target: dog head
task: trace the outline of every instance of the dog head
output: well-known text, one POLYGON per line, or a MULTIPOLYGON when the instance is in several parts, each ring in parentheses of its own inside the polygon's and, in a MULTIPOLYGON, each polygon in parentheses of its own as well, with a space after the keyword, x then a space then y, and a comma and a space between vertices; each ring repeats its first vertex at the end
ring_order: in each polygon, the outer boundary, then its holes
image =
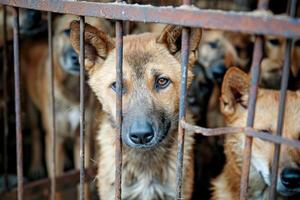
POLYGON ((284 59, 285 43, 285 39, 281 37, 269 36, 265 36, 264 41, 265 39, 264 46, 264 50, 267 58, 269 58, 273 60, 278 60, 282 61, 284 59))
POLYGON ((279 89, 280 87, 281 80, 282 74, 283 63, 278 60, 274 60, 267 58, 266 58, 262 60, 261 65, 261 66, 260 87, 270 89, 279 89))
MULTIPOLYGON (((227 123, 231 126, 242 127, 246 125, 247 118, 248 98, 248 94, 250 87, 250 79, 247 74, 236 68, 231 68, 225 76, 222 88, 221 105, 221 110, 225 117, 227 123)), ((285 196, 292 196, 300 193, 300 150, 283 144, 281 147, 278 175, 277 192, 285 196)), ((255 116, 254 129, 262 131, 271 134, 276 132, 279 103, 279 92, 277 91, 263 89, 259 89, 257 99, 255 116)), ((259 173, 266 184, 270 186, 271 168, 273 158, 274 144, 255 138, 254 137, 252 151, 252 165, 259 173)), ((285 112, 285 118, 283 128, 282 136, 289 139, 299 140, 300 136, 300 123, 296 123, 300 117, 300 91, 296 92, 288 91, 285 112)), ((242 150, 244 146, 245 139, 244 135, 230 137, 230 145, 226 146, 239 157, 236 160, 242 161, 242 150)))
MULTIPOLYGON (((76 16, 68 15, 62 15, 57 17, 54 23, 55 30, 54 37, 53 41, 54 41, 55 56, 53 57, 57 58, 58 65, 60 66, 64 73, 77 76, 79 75, 80 69, 79 59, 77 54, 73 48, 70 41, 70 28, 69 26, 71 22, 72 21, 76 19, 76 16)), ((103 30, 109 33, 110 33, 111 29, 110 25, 107 21, 96 18, 86 17, 85 20, 89 23, 95 26, 99 27, 103 30)))
MULTIPOLYGON (((181 33, 182 29, 176 26, 167 26, 160 35, 145 33, 147 34, 133 35, 124 37, 123 56, 123 115, 122 138, 126 145, 135 148, 150 148, 156 146, 174 130, 178 125, 178 113, 179 95, 181 75, 180 58, 181 33)), ((86 24, 85 33, 85 40, 86 44, 85 53, 85 62, 86 70, 89 75, 89 83, 92 89, 103 106, 103 110, 110 115, 113 126, 116 120, 116 53, 114 40, 103 32, 90 25, 86 24)), ((201 29, 192 29, 190 40, 189 65, 190 67, 196 58, 196 54, 201 36, 201 29)), ((79 53, 79 23, 75 21, 71 23, 71 42, 75 50, 79 53)), ((189 66, 188 83, 190 83, 192 78, 191 70, 189 66)))

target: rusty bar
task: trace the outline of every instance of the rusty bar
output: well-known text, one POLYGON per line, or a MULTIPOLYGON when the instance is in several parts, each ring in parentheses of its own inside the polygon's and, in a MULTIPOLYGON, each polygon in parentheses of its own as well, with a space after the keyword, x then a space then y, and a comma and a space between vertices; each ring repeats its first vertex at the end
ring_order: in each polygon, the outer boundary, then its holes
POLYGON ((225 135, 243 133, 243 132, 248 136, 254 137, 257 138, 270 142, 278 144, 282 144, 297 148, 300 148, 300 141, 284 138, 280 136, 274 135, 267 133, 255 130, 255 129, 249 127, 243 128, 245 127, 232 127, 212 128, 206 128, 198 126, 192 125, 182 120, 180 123, 183 128, 191 132, 197 133, 206 136, 212 136, 225 135))
MULTIPOLYGON (((256 36, 253 56, 251 68, 251 85, 249 93, 248 108, 247 120, 246 125, 248 127, 253 127, 255 114, 256 105, 256 101, 258 89, 258 85, 260 74, 260 64, 263 54, 262 50, 263 48, 263 40, 261 36, 256 36)), ((249 136, 246 136, 245 141, 243 152, 243 157, 242 168, 240 188, 240 200, 247 200, 249 176, 250 172, 251 157, 252 151, 251 153, 252 147, 253 137, 249 136)), ((258 0, 258 9, 267 9, 268 5, 268 0, 258 0)))
POLYGON ((85 100, 84 96, 85 92, 85 74, 84 65, 85 49, 84 51, 85 44, 84 40, 85 36, 84 34, 85 28, 85 20, 84 16, 80 16, 80 190, 79 199, 82 200, 84 199, 84 193, 85 167, 85 100))
MULTIPOLYGON (((277 136, 281 136, 282 135, 284 120, 285 111, 286 97, 286 92, 288 84, 289 74, 291 62, 292 40, 287 38, 286 42, 285 53, 285 57, 283 70, 283 74, 281 80, 280 98, 279 109, 277 124, 276 134, 277 136)), ((278 171, 280 155, 280 148, 281 148, 280 144, 275 144, 275 146, 272 164, 271 184, 270 193, 269 199, 271 200, 276 198, 276 194, 277 180, 278 171)), ((296 13, 296 6, 297 2, 296 0, 292 0, 290 3, 290 9, 289 13, 291 17, 295 17, 296 13)))
MULTIPOLYGON (((183 27, 182 31, 181 46, 181 80, 180 93, 179 114, 179 123, 181 120, 185 120, 186 112, 186 106, 187 84, 187 77, 188 73, 187 69, 189 54, 189 42, 190 28, 183 27)), ((184 147, 185 129, 181 127, 180 122, 178 125, 178 146, 177 153, 176 174, 176 199, 182 199, 182 192, 183 172, 183 165, 184 147)), ((190 0, 183 0, 184 5, 190 5, 190 0)))
POLYGON ((122 141, 121 137, 122 129, 122 103, 123 75, 123 71, 122 67, 123 57, 123 22, 121 21, 116 21, 115 27, 116 31, 116 78, 116 89, 117 93, 116 104, 116 114, 117 128, 117 132, 115 140, 116 140, 115 159, 115 163, 116 167, 115 172, 115 198, 116 200, 120 200, 121 199, 122 191, 121 184, 122 186, 122 141))
POLYGON ((3 147, 4 167, 4 189, 7 190, 9 186, 8 181, 8 161, 7 159, 8 155, 7 146, 9 129, 8 124, 8 108, 7 110, 8 104, 7 105, 8 101, 7 82, 7 78, 8 74, 7 75, 8 68, 7 63, 8 65, 7 58, 8 60, 7 36, 7 9, 5 5, 3 8, 3 104, 4 132, 4 137, 3 139, 4 143, 3 147))
POLYGON ((47 15, 48 29, 48 52, 50 60, 49 66, 48 68, 49 92, 48 96, 49 100, 49 107, 50 119, 49 124, 52 143, 51 150, 51 165, 52 165, 51 169, 53 176, 49 178, 51 178, 51 195, 50 200, 55 200, 56 184, 55 174, 56 174, 56 144, 55 123, 55 116, 54 87, 54 78, 53 57, 53 43, 52 32, 53 34, 52 25, 52 13, 48 11, 47 15))
POLYGON ((16 117, 15 115, 16 125, 16 139, 17 163, 17 167, 18 187, 18 200, 22 200, 23 198, 23 151, 22 147, 23 143, 22 132, 21 109, 21 90, 20 70, 19 49, 19 9, 14 7, 13 10, 13 40, 14 62, 14 75, 15 97, 15 111, 16 117))
POLYGON ((32 9, 77 15, 107 18, 117 20, 124 20, 144 22, 153 22, 186 26, 195 27, 199 27, 232 31, 237 32, 247 32, 251 34, 263 34, 281 36, 289 38, 296 38, 300 36, 300 19, 295 19, 287 18, 280 16, 256 16, 248 12, 219 11, 199 9, 195 7, 179 7, 175 8, 169 7, 157 7, 145 5, 114 3, 76 2, 64 0, 58 1, 51 1, 5 0, 0 0, 0 3, 5 5, 16 6, 32 9))
MULTIPOLYGON (((50 195, 51 191, 51 180, 50 178, 46 178, 44 179, 32 182, 29 183, 24 185, 24 199, 44 199, 50 195)), ((57 192, 59 192, 71 188, 77 185, 79 180, 80 180, 80 171, 78 170, 73 170, 67 172, 60 176, 56 178, 57 188, 56 186, 57 192)), ((13 189, 11 190, 6 192, 0 193, 0 199, 15 200, 17 199, 17 189, 13 189)), ((97 173, 97 171, 96 167, 94 167, 85 170, 85 182, 93 181, 94 180, 97 173)))
MULTIPOLYGON (((263 41, 261 37, 257 36, 255 40, 254 52, 253 57, 251 68, 251 85, 249 94, 248 109, 247 123, 246 126, 249 127, 253 127, 255 112, 256 100, 258 87, 258 83, 260 74, 260 64, 262 57, 263 52, 262 51, 263 45, 263 41)), ((249 199, 247 197, 247 193, 250 169, 251 155, 252 142, 253 138, 248 136, 246 138, 243 154, 242 173, 241 178, 240 195, 240 199, 243 200, 249 199)))

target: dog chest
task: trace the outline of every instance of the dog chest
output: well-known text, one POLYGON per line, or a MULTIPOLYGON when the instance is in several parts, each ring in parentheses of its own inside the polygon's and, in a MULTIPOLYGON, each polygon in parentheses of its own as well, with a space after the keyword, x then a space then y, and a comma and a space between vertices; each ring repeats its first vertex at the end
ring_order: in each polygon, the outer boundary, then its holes
POLYGON ((57 132, 62 136, 70 136, 72 137, 75 133, 76 129, 79 127, 80 119, 80 111, 79 106, 68 106, 64 107, 60 105, 61 106, 56 106, 56 120, 57 132))

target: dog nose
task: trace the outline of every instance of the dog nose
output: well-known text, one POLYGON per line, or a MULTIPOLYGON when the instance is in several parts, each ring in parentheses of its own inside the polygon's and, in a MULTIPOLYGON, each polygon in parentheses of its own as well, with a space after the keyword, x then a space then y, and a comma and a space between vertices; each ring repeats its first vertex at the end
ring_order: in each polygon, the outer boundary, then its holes
POLYGON ((300 187, 300 169, 290 168, 285 168, 282 172, 281 174, 281 178, 282 184, 286 187, 291 189, 298 188, 300 187))
POLYGON ((41 19, 41 13, 38 11, 32 10, 28 10, 27 12, 27 16, 28 20, 29 20, 33 23, 38 23, 41 19))
POLYGON ((149 123, 145 121, 135 121, 131 127, 130 130, 129 137, 132 142, 136 144, 146 144, 150 142, 154 137, 154 131, 150 123, 149 123))
POLYGON ((223 77, 225 74, 227 69, 226 68, 223 61, 219 60, 221 61, 218 61, 214 62, 211 66, 211 71, 214 77, 217 78, 223 77))

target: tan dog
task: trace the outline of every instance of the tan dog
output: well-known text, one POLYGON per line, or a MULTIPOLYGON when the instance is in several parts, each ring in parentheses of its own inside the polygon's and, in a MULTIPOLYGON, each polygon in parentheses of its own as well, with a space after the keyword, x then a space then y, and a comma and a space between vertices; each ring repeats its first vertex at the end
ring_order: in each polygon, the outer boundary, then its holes
MULTIPOLYGON (((180 48, 181 28, 174 26, 167 26, 161 34, 148 33, 124 37, 123 58, 124 84, 123 93, 123 115, 122 138, 123 142, 122 199, 152 200, 157 199, 174 199, 176 194, 176 166, 178 111, 180 80, 180 48)), ((103 106, 102 118, 98 133, 99 154, 98 169, 98 188, 101 199, 110 200, 114 199, 115 163, 115 147, 116 123, 116 78, 115 67, 116 53, 114 40, 103 32, 90 25, 86 24, 85 35, 86 41, 86 69, 90 77, 89 84, 103 106)), ((193 153, 192 149, 193 139, 191 133, 186 133, 183 174, 183 189, 184 199, 190 199, 193 187, 193 153)), ((190 67, 195 60, 201 33, 201 29, 192 29, 190 41, 189 74, 187 82, 191 82, 192 76, 190 67)), ((71 41, 75 50, 79 53, 79 23, 75 21, 71 25, 71 41)))
MULTIPOLYGON (((75 168, 79 168, 79 160, 80 156, 79 151, 79 119, 80 115, 79 108, 79 74, 80 68, 77 54, 73 49, 69 40, 69 33, 70 35, 69 25, 72 20, 77 18, 73 16, 65 15, 57 18, 53 25, 55 31, 53 41, 54 59, 55 113, 56 119, 55 123, 56 127, 56 176, 63 173, 66 156, 64 145, 67 140, 71 139, 74 143, 74 160, 75 168)), ((52 140, 50 122, 50 111, 49 109, 50 101, 49 97, 50 93, 49 86, 50 80, 48 79, 49 75, 49 62, 47 42, 43 41, 38 42, 32 41, 28 44, 30 48, 23 52, 23 56, 24 72, 27 90, 31 100, 41 113, 43 127, 45 131, 46 159, 47 170, 50 177, 55 176, 52 174, 51 153, 52 140)), ((37 116, 31 113, 31 126, 33 130, 33 155, 32 164, 33 170, 41 165, 40 153, 41 149, 38 138, 37 116)), ((99 106, 94 104, 90 92, 86 90, 86 120, 91 122, 90 118, 92 117, 93 113, 99 106)), ((86 123, 86 166, 89 166, 90 152, 90 142, 92 123, 86 123)), ((104 29, 102 30, 111 31, 107 27, 104 21, 96 18, 86 18, 86 20, 95 25, 104 29)))
MULTIPOLYGON (((222 88, 221 105, 221 109, 229 126, 236 127, 241 127, 245 126, 247 117, 247 108, 248 94, 250 86, 250 79, 247 74, 236 68, 231 68, 225 76, 222 88)), ((213 186, 213 199, 224 200, 232 200, 239 199, 240 191, 240 182, 242 159, 242 153, 246 136, 242 134, 230 135, 226 136, 225 149, 227 160, 226 164, 221 175, 212 182, 213 186)), ((251 167, 249 181, 249 199, 268 199, 268 189, 270 185, 271 165, 273 157, 274 145, 256 138, 253 141, 251 167)), ((299 194, 300 190, 300 169, 299 165, 300 161, 300 153, 299 149, 294 148, 284 145, 281 146, 279 169, 278 174, 277 191, 281 199, 285 199, 285 196, 290 196, 299 194)), ((254 128, 271 134, 276 131, 279 101, 279 92, 271 90, 259 89, 257 99, 254 128)), ((300 118, 300 91, 293 92, 287 91, 286 112, 283 131, 283 137, 290 139, 298 140, 300 135, 300 128, 299 123, 295 123, 300 118)))

